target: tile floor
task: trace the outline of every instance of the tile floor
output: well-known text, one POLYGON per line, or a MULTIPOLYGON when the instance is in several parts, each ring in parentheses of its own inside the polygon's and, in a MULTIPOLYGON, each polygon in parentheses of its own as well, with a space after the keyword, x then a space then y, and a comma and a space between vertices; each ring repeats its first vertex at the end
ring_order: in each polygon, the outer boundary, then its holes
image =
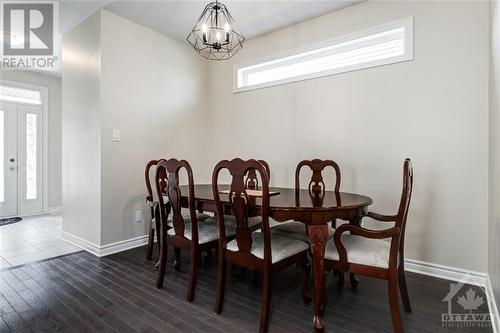
POLYGON ((0 226, 0 269, 4 269, 70 253, 81 251, 79 247, 70 244, 61 239, 62 227, 62 215, 40 215, 42 216, 26 217, 20 222, 3 226, 0 226))

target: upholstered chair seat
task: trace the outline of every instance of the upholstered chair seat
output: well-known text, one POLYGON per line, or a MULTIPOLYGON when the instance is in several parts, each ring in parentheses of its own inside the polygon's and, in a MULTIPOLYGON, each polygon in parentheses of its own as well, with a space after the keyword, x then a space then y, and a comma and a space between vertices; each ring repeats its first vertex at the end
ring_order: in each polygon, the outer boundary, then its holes
MULTIPOLYGON (((275 263, 308 249, 309 245, 302 241, 286 237, 271 235, 271 251, 272 263, 275 263)), ((264 259, 264 234, 261 232, 254 232, 252 235, 252 245, 251 254, 261 259, 264 259)), ((227 243, 227 251, 238 251, 237 241, 235 239, 227 243)))
MULTIPOLYGON (((379 239, 370 239, 365 237, 347 234, 343 234, 341 238, 347 252, 347 262, 352 263, 383 268, 388 268, 390 249, 390 243, 387 241, 379 239)), ((339 255, 332 238, 327 243, 325 253, 325 258, 330 260, 339 261, 339 255)))
MULTIPOLYGON (((260 215, 255 217, 249 217, 248 220, 248 227, 249 229, 253 229, 262 223, 262 219, 260 215)), ((224 219, 226 227, 229 226, 236 228, 237 221, 235 216, 231 215, 224 215, 224 219)), ((216 217, 213 217, 214 221, 218 221, 216 217)))
MULTIPOLYGON (((219 230, 217 222, 212 220, 205 220, 203 221, 198 221, 198 243, 202 244, 217 240, 219 239, 219 230)), ((192 230, 191 218, 184 218, 185 228, 184 233, 184 237, 191 240, 192 230)), ((230 237, 235 235, 235 228, 229 227, 231 226, 226 226, 226 236, 230 237)), ((167 231, 167 235, 175 235, 175 231, 173 227, 167 231)))
MULTIPOLYGON (((198 222, 204 221, 210 218, 210 216, 206 214, 197 212, 196 215, 198 222)), ((189 212, 182 213, 184 214, 182 214, 185 221, 185 223, 191 223, 189 215, 190 216, 189 212)), ((172 219, 168 219, 167 224, 169 227, 173 227, 173 223, 172 219)))
MULTIPOLYGON (((288 222, 279 223, 271 228, 271 235, 282 236, 287 237, 308 242, 309 242, 309 238, 306 232, 306 226, 304 223, 293 221, 286 221, 288 222)), ((332 239, 335 229, 328 225, 328 237, 332 239)))

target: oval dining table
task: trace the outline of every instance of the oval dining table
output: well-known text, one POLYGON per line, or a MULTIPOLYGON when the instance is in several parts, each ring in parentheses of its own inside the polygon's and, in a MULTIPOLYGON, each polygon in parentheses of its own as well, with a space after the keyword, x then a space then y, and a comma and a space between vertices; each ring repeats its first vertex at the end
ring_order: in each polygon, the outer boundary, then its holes
MULTIPOLYGON (((314 311, 313 324, 316 332, 321 332, 325 329, 322 317, 322 298, 324 283, 324 261, 325 247, 328 240, 328 223, 336 219, 346 220, 355 225, 359 225, 362 217, 367 213, 368 206, 373 203, 372 199, 363 195, 351 193, 326 191, 321 195, 313 195, 307 190, 297 190, 291 188, 271 187, 270 192, 276 192, 270 198, 269 217, 278 222, 282 222, 292 220, 304 223, 307 227, 311 247, 314 291, 314 311)), ((195 185, 194 192, 196 210, 216 213, 212 189, 212 185, 208 184, 195 185)), ((182 207, 188 207, 187 195, 188 191, 188 186, 180 186, 182 196, 181 203, 182 207)), ((250 203, 250 207, 255 215, 259 215, 260 198, 255 197, 254 202, 250 203)), ((228 194, 220 193, 221 201, 229 203, 228 194)), ((223 191, 230 187, 221 185, 218 190, 223 191)))

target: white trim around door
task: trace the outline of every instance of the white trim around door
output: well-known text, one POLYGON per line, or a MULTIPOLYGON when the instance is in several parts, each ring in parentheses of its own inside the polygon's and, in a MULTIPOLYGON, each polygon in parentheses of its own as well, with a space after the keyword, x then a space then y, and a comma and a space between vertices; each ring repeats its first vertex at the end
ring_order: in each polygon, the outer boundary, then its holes
MULTIPOLYGON (((26 190, 23 186, 22 182, 18 180, 18 192, 17 213, 6 215, 1 217, 7 217, 15 215, 19 215, 23 216, 43 213, 49 209, 48 204, 48 101, 49 95, 47 87, 0 79, 0 85, 10 87, 32 90, 40 92, 41 105, 32 104, 24 102, 6 101, 0 100, 0 103, 16 104, 18 111, 18 154, 17 158, 22 165, 18 165, 22 168, 27 163, 23 158, 26 154, 26 138, 22 138, 22 134, 26 131, 26 116, 30 115, 36 118, 37 164, 36 176, 37 178, 37 192, 36 196, 40 200, 26 200, 26 190)), ((18 179, 22 178, 18 172, 18 179)), ((25 171, 21 173, 25 176, 25 171)))

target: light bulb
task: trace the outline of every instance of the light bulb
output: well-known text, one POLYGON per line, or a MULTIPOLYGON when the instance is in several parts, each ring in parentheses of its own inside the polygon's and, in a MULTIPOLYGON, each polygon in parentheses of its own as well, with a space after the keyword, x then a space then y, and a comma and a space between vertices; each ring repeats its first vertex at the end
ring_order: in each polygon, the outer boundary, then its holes
POLYGON ((221 36, 219 31, 217 31, 216 34, 216 38, 218 42, 220 42, 221 36))
POLYGON ((203 24, 201 28, 201 29, 203 33, 207 33, 208 29, 208 28, 207 24, 203 24))
POLYGON ((230 28, 230 26, 227 22, 224 24, 224 28, 225 32, 229 32, 230 28))

